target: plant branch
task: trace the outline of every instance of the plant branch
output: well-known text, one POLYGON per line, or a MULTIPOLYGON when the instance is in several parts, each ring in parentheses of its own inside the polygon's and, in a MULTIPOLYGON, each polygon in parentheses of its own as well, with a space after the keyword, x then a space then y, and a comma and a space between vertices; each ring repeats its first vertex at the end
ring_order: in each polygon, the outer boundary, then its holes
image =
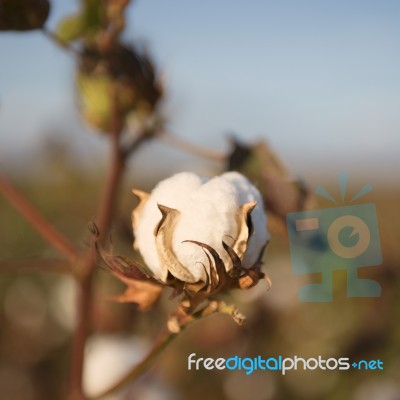
POLYGON ((47 272, 65 274, 71 274, 71 267, 69 262, 64 260, 58 259, 14 259, 10 260, 0 260, 0 269, 1 273, 13 273, 22 271, 25 272, 47 272))
MULTIPOLYGON (((85 399, 82 386, 82 380, 85 344, 89 330, 92 305, 92 286, 95 269, 98 261, 98 256, 93 242, 87 252, 77 275, 79 279, 79 283, 77 305, 78 314, 76 327, 73 340, 72 359, 70 373, 69 399, 74 400, 85 399)), ((126 154, 120 143, 120 137, 122 132, 123 126, 120 114, 116 90, 112 92, 113 100, 113 120, 112 131, 109 135, 110 145, 110 155, 107 175, 96 218, 96 224, 99 231, 99 235, 98 239, 100 243, 104 243, 111 224, 114 207, 119 185, 124 171, 126 157, 130 154, 126 154)), ((136 150, 143 141, 143 135, 139 135, 136 140, 137 144, 132 147, 136 150)))
POLYGON ((157 358, 163 351, 173 340, 178 335, 167 330, 165 330, 162 334, 160 338, 153 347, 150 351, 139 364, 135 365, 131 370, 122 377, 114 384, 109 388, 100 394, 90 398, 90 400, 99 400, 117 391, 123 387, 128 383, 133 381, 142 375, 153 363, 157 358))
POLYGON ((244 320, 244 316, 240 314, 235 306, 229 305, 221 301, 212 300, 202 308, 194 313, 190 314, 186 313, 185 309, 180 305, 170 317, 167 323, 167 327, 162 333, 160 337, 148 354, 137 364, 129 371, 119 379, 110 387, 101 393, 95 396, 89 398, 89 400, 100 400, 114 393, 141 376, 153 363, 164 350, 187 326, 200 319, 218 312, 224 314, 230 315, 236 323, 241 324, 244 320))
POLYGON ((8 201, 49 243, 71 262, 75 261, 80 256, 78 252, 65 236, 64 236, 31 204, 26 199, 23 194, 18 191, 0 171, 0 191, 8 201))
POLYGON ((178 136, 171 132, 167 131, 161 131, 157 137, 163 143, 170 146, 178 149, 185 152, 213 161, 221 162, 225 160, 227 156, 224 153, 192 143, 178 136))
POLYGON ((63 50, 64 50, 72 54, 72 55, 76 56, 80 55, 80 52, 69 45, 65 42, 60 39, 55 33, 49 30, 45 27, 44 26, 41 30, 42 32, 45 36, 47 38, 57 46, 63 50))
POLYGON ((129 143, 125 146, 123 152, 125 158, 129 157, 129 155, 134 153, 143 143, 149 140, 155 136, 150 132, 144 131, 137 135, 134 140, 129 143))
MULTIPOLYGON (((72 358, 70 374, 70 399, 84 399, 82 384, 83 367, 85 346, 86 340, 89 330, 92 305, 92 287, 94 271, 97 261, 97 255, 93 244, 87 252, 78 274, 79 282, 77 304, 77 324, 74 335, 73 341, 72 358)), ((113 96, 114 101, 113 120, 113 131, 109 134, 110 144, 110 157, 107 175, 97 214, 96 222, 100 233, 99 240, 103 241, 108 231, 111 224, 111 220, 118 187, 122 174, 124 166, 124 161, 119 141, 120 135, 122 130, 116 96, 113 96)))

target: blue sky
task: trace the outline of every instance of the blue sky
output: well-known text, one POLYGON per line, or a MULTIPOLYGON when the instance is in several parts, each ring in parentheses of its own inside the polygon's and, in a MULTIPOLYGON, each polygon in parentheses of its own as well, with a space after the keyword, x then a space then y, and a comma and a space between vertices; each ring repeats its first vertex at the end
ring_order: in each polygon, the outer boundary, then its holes
MULTIPOLYGON (((136 0, 130 9, 128 39, 136 38, 147 42, 165 77, 167 92, 166 107, 169 112, 171 129, 200 144, 226 149, 224 133, 236 130, 244 139, 266 138, 294 169, 326 168, 333 171, 347 169, 372 171, 382 176, 399 167, 400 133, 400 1, 382 1, 238 1, 136 0)), ((0 157, 27 150, 38 144, 46 131, 61 125, 65 131, 79 126, 70 82, 73 76, 73 62, 38 33, 32 34, 0 34, 0 157)), ((60 17, 75 10, 78 4, 74 1, 54 0, 50 26, 54 26, 60 17)))

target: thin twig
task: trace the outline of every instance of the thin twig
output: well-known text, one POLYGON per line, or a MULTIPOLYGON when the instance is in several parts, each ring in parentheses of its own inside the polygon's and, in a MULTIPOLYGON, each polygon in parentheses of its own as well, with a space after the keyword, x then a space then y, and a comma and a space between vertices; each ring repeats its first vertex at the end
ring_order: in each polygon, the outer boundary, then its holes
POLYGON ((162 131, 157 136, 160 141, 165 144, 173 147, 185 152, 210 160, 220 162, 224 161, 228 157, 224 153, 192 143, 182 138, 171 132, 167 131, 162 131))
POLYGON ((129 155, 134 153, 143 143, 149 140, 155 136, 150 132, 143 131, 136 136, 134 140, 129 143, 124 147, 123 152, 125 158, 129 157, 129 155))
POLYGON ((115 382, 112 386, 108 388, 98 395, 89 398, 89 400, 100 400, 118 391, 128 384, 133 382, 149 369, 155 360, 174 339, 185 329, 192 323, 217 312, 229 315, 233 318, 235 322, 239 323, 243 322, 244 318, 238 311, 235 306, 227 305, 226 303, 213 300, 201 309, 192 314, 187 314, 180 304, 176 311, 171 315, 166 327, 160 337, 148 354, 137 364, 129 371, 115 382))
POLYGON ((79 253, 64 235, 63 235, 44 217, 40 213, 9 181, 4 174, 0 173, 0 191, 9 202, 49 243, 71 262, 75 261, 78 257, 79 253))
POLYGON ((150 351, 139 364, 135 365, 131 370, 122 377, 114 384, 102 393, 90 398, 90 400, 99 400, 119 390, 129 383, 133 381, 142 375, 153 363, 156 359, 163 351, 173 340, 178 335, 175 333, 173 333, 167 330, 165 330, 159 339, 154 346, 150 351))
POLYGON ((63 41, 53 32, 49 30, 45 27, 44 26, 41 30, 44 35, 52 42, 63 50, 64 50, 70 53, 75 56, 79 56, 80 52, 71 46, 67 43, 63 41))

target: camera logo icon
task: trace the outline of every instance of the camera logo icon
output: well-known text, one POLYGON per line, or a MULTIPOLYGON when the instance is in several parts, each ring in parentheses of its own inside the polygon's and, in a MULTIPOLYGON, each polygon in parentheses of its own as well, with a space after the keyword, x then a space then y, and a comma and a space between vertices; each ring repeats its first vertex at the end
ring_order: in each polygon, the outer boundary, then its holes
MULTIPOLYGON (((381 293, 381 287, 376 281, 369 279, 362 279, 358 277, 358 270, 362 268, 381 265, 382 257, 376 209, 374 203, 369 203, 314 210, 301 212, 289 213, 286 218, 293 272, 299 275, 320 273, 322 282, 305 285, 299 289, 299 300, 309 302, 329 302, 333 300, 332 286, 333 282, 332 275, 335 270, 345 270, 347 274, 347 297, 379 297, 381 293)), ((343 203, 345 197, 347 174, 341 174, 340 179, 343 203)), ((372 186, 368 184, 355 196, 351 199, 350 203, 372 190, 372 186)), ((321 187, 317 187, 316 192, 338 204, 339 203, 321 187)))

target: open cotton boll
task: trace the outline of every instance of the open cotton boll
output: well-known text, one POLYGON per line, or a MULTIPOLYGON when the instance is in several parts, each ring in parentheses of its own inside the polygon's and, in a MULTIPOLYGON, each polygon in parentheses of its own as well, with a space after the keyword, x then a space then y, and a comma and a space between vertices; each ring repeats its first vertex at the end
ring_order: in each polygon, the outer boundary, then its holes
POLYGON ((257 260, 269 237, 266 226, 266 217, 263 209, 261 196, 255 187, 244 177, 238 173, 231 172, 211 179, 201 178, 191 173, 180 173, 159 183, 152 192, 144 206, 135 225, 136 245, 140 251, 147 265, 157 278, 165 282, 168 274, 168 265, 162 265, 159 259, 154 232, 162 217, 158 204, 180 211, 172 232, 172 250, 180 264, 190 272, 191 276, 185 280, 189 282, 206 281, 206 275, 209 270, 209 260, 202 248, 192 243, 184 242, 188 240, 204 243, 215 249, 223 261, 227 270, 232 269, 232 261, 223 247, 222 240, 231 247, 237 241, 243 217, 242 206, 247 203, 258 202, 251 215, 254 232, 248 242, 248 246, 242 260, 244 267, 252 267, 257 260))
POLYGON ((203 182, 201 178, 192 173, 179 173, 170 178, 160 182, 156 186, 153 190, 148 200, 144 206, 141 214, 137 222, 137 227, 135 230, 135 243, 139 250, 146 264, 151 270, 155 276, 165 282, 168 272, 166 266, 162 266, 159 261, 154 234, 154 230, 161 218, 161 213, 157 204, 162 204, 171 208, 181 209, 185 205, 191 192, 200 187, 203 182))
POLYGON ((251 267, 256 262, 261 250, 270 239, 270 235, 267 229, 267 218, 264 209, 262 196, 255 186, 250 183, 248 179, 241 174, 236 172, 228 172, 222 175, 222 176, 234 185, 237 189, 240 204, 242 205, 249 202, 256 201, 257 205, 251 213, 251 217, 255 234, 250 237, 247 250, 241 264, 246 268, 251 267))
MULTIPOLYGON (((97 396, 117 381, 120 377, 128 372, 133 366, 139 362, 146 353, 149 345, 143 338, 127 337, 120 335, 99 335, 90 338, 85 348, 84 383, 85 391, 91 396, 97 396)), ((117 395, 111 395, 107 396, 107 400, 116 400, 121 398, 121 394, 117 395)))
POLYGON ((215 249, 226 265, 231 264, 231 260, 221 244, 223 239, 227 244, 231 244, 238 233, 237 211, 240 205, 237 200, 235 189, 231 184, 221 177, 216 177, 204 183, 203 185, 193 192, 188 200, 179 211, 181 212, 179 219, 174 231, 173 240, 173 250, 180 262, 189 269, 195 278, 194 281, 205 280, 205 268, 208 272, 209 264, 207 257, 202 249, 194 243, 181 243, 187 240, 192 240, 208 244, 215 249))

